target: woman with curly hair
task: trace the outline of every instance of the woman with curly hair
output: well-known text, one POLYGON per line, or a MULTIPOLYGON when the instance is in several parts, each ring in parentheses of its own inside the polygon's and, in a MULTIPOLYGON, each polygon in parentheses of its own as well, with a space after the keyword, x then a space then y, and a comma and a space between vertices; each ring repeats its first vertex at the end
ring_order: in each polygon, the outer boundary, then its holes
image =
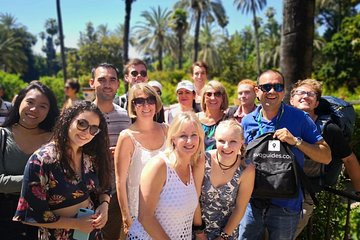
MULTIPOLYGON (((85 102, 80 102, 64 111, 56 125, 52 141, 39 149, 29 158, 25 168, 21 193, 17 210, 13 219, 15 221, 21 221, 26 224, 39 226, 39 239, 73 239, 74 229, 86 233, 103 228, 107 220, 108 207, 110 196, 108 195, 110 188, 110 156, 106 121, 101 112, 93 103, 85 102), (99 203, 93 214, 76 218, 80 208, 93 209, 94 205, 90 197, 91 192, 98 196, 99 203)), ((99 237, 98 231, 93 232, 99 237)))
POLYGON ((44 144, 49 142, 52 136, 52 131, 59 113, 55 96, 53 92, 47 87, 38 81, 32 81, 30 84, 19 92, 17 97, 7 119, 2 126, 1 144, 0 165, 0 233, 1 239, 10 240, 8 239, 25 240, 37 239, 37 228, 17 222, 13 222, 12 219, 18 203, 23 179, 23 174, 26 163, 32 153, 44 144))

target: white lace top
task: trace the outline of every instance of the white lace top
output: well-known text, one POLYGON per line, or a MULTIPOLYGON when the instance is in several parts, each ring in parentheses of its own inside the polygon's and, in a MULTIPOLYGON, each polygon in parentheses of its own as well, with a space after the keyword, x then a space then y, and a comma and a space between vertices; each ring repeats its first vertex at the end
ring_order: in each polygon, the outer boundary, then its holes
MULTIPOLYGON (((168 158, 163 153, 163 156, 167 166, 167 177, 166 182, 162 190, 158 204, 155 211, 155 217, 171 240, 190 240, 191 237, 193 217, 198 201, 197 195, 191 171, 190 168, 190 182, 187 186, 182 182, 176 172, 169 164, 168 158)), ((133 240, 134 239, 140 239, 147 240, 151 239, 139 221, 135 220, 131 226, 127 239, 133 240)))
POLYGON ((127 188, 128 202, 129 206, 130 214, 133 220, 137 219, 138 214, 139 202, 139 189, 140 179, 141 173, 147 161, 165 149, 165 135, 164 137, 164 141, 162 145, 159 149, 154 150, 150 150, 143 147, 140 142, 137 141, 130 131, 125 130, 128 135, 131 139, 134 146, 134 151, 130 161, 129 170, 128 168, 127 185, 126 183, 127 188))

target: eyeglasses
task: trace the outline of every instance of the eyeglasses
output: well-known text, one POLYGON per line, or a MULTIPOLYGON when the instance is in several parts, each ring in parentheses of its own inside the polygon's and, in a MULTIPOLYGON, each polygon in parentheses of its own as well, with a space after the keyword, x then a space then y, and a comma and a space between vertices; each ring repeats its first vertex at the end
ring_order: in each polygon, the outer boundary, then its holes
POLYGON ((211 97, 214 95, 214 97, 221 97, 222 95, 222 93, 220 92, 213 92, 215 93, 211 92, 206 92, 205 95, 210 98, 211 97))
POLYGON ((134 98, 132 101, 134 105, 139 106, 144 106, 146 104, 152 105, 156 104, 156 97, 154 96, 150 96, 146 98, 138 97, 140 98, 134 98))
POLYGON ((313 91, 306 91, 300 90, 296 90, 294 94, 295 95, 301 96, 306 95, 310 97, 315 98, 317 95, 317 93, 313 91))
POLYGON ((77 122, 77 126, 76 126, 78 130, 82 131, 86 131, 88 128, 90 133, 92 136, 98 135, 97 134, 102 130, 98 128, 100 127, 95 125, 90 125, 88 121, 85 119, 78 119, 77 122))
POLYGON ((143 70, 139 72, 135 70, 133 71, 130 72, 130 73, 133 77, 137 77, 139 74, 143 77, 146 77, 147 75, 147 71, 143 70))
POLYGON ((259 89, 264 92, 270 92, 272 88, 273 90, 274 88, 275 92, 282 92, 284 89, 284 84, 277 83, 275 84, 266 84, 258 85, 259 89))

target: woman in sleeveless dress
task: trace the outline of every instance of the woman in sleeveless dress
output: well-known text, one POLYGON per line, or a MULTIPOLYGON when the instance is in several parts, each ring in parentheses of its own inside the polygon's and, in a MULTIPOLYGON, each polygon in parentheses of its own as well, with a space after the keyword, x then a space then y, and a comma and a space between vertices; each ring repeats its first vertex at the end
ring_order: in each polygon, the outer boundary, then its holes
MULTIPOLYGON (((244 213, 252 192, 254 183, 255 169, 252 164, 246 167, 242 166, 243 144, 243 131, 241 127, 235 119, 229 119, 221 122, 218 126, 215 133, 216 145, 216 149, 206 152, 205 158, 205 168, 201 191, 200 204, 202 217, 198 211, 194 221, 198 227, 194 227, 196 239, 207 239, 211 240, 216 239, 229 239, 233 240, 238 238, 238 227, 244 213), (202 225, 204 229, 199 228, 202 225)), ((197 166, 203 168, 204 164, 197 166)))
POLYGON ((195 210, 198 205, 198 198, 199 194, 196 190, 194 178, 192 172, 192 166, 196 164, 197 160, 203 156, 204 147, 203 142, 204 135, 200 123, 194 113, 179 113, 169 127, 168 137, 166 141, 166 151, 151 160, 145 167, 141 175, 140 186, 140 194, 139 217, 134 222, 130 229, 127 239, 160 239, 167 240, 171 239, 184 240, 190 240, 194 213, 195 210))
POLYGON ((129 116, 136 121, 127 129, 120 133, 115 151, 115 163, 116 185, 120 208, 123 220, 125 235, 132 223, 138 216, 139 196, 139 189, 140 175, 144 166, 147 161, 165 149, 165 143, 167 128, 165 124, 158 123, 152 119, 162 108, 162 104, 160 98, 153 87, 145 83, 140 83, 133 86, 129 92, 129 99, 128 110, 129 116))
POLYGON ((16 210, 19 198, 24 175, 23 175, 25 166, 32 153, 50 140, 52 136, 52 131, 59 113, 56 98, 53 92, 47 87, 38 81, 32 81, 28 86, 20 91, 16 99, 8 117, 3 126, 6 133, 6 139, 5 150, 0 157, 0 231, 1 239, 8 240, 12 239, 23 240, 28 240, 37 239, 38 231, 36 227, 25 225, 20 222, 13 222, 12 218, 16 210))

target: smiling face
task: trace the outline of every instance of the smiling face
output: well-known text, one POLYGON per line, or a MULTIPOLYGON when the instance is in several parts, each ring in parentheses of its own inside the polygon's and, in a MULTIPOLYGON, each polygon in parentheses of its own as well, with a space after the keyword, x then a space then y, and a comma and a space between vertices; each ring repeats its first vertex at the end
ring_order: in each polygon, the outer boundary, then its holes
POLYGON ((115 70, 111 68, 99 67, 95 70, 94 77, 95 78, 90 80, 90 86, 95 89, 96 97, 98 100, 105 101, 113 101, 113 98, 114 99, 120 83, 115 70))
MULTIPOLYGON (((153 119, 153 118, 156 113, 156 99, 154 105, 152 101, 150 104, 147 100, 144 104, 137 104, 131 103, 134 104, 136 115, 138 119, 145 118, 149 118, 153 119)), ((137 90, 134 95, 135 97, 134 99, 138 98, 142 98, 147 99, 150 95, 145 94, 143 91, 139 90, 137 90)))
POLYGON ((250 107, 254 105, 256 97, 256 94, 253 86, 248 84, 243 84, 239 85, 237 90, 238 92, 238 99, 240 103, 241 106, 248 106, 250 107))
POLYGON ((294 90, 290 100, 291 105, 297 108, 309 113, 313 113, 314 112, 316 107, 319 105, 319 100, 318 102, 316 92, 311 86, 307 85, 302 85, 300 86, 294 90))
POLYGON ((96 113, 89 111, 85 111, 76 116, 72 121, 69 127, 68 135, 69 139, 70 145, 74 146, 78 148, 83 146, 91 141, 94 137, 94 136, 90 134, 89 128, 85 130, 79 130, 78 124, 78 120, 81 120, 86 119, 90 126, 99 126, 100 122, 100 118, 99 117, 96 113))
MULTIPOLYGON (((256 87, 256 92, 260 102, 264 110, 266 110, 277 111, 280 107, 284 97, 285 93, 284 89, 280 92, 276 92, 274 88, 273 88, 268 92, 262 90, 258 87, 256 87)), ((284 84, 282 77, 277 73, 276 72, 268 71, 260 76, 258 84, 260 85, 267 84, 284 84)))
POLYGON ((19 108, 19 117, 20 115, 19 122, 20 124, 26 127, 31 128, 38 126, 46 117, 49 111, 50 105, 48 98, 46 96, 36 89, 32 89, 27 92, 27 93, 24 98, 21 102, 19 108))
POLYGON ((195 98, 195 93, 184 88, 180 88, 177 92, 177 99, 179 104, 184 106, 188 108, 192 108, 193 101, 195 98))
POLYGON ((200 138, 197 129, 192 122, 188 121, 182 124, 181 129, 178 133, 173 139, 173 144, 175 147, 175 151, 177 152, 178 156, 191 156, 195 154, 197 152, 199 145, 200 138))
POLYGON ((213 110, 221 110, 221 106, 223 102, 223 97, 220 91, 216 91, 214 88, 210 88, 206 90, 204 98, 206 107, 206 109, 213 110))
POLYGON ((217 130, 215 135, 217 152, 221 158, 222 159, 226 161, 226 159, 235 159, 239 153, 243 145, 243 139, 239 133, 239 131, 233 131, 235 130, 228 126, 219 126, 217 130))
POLYGON ((193 71, 192 77, 195 87, 197 90, 201 90, 204 86, 207 80, 207 75, 205 67, 194 66, 193 71))

